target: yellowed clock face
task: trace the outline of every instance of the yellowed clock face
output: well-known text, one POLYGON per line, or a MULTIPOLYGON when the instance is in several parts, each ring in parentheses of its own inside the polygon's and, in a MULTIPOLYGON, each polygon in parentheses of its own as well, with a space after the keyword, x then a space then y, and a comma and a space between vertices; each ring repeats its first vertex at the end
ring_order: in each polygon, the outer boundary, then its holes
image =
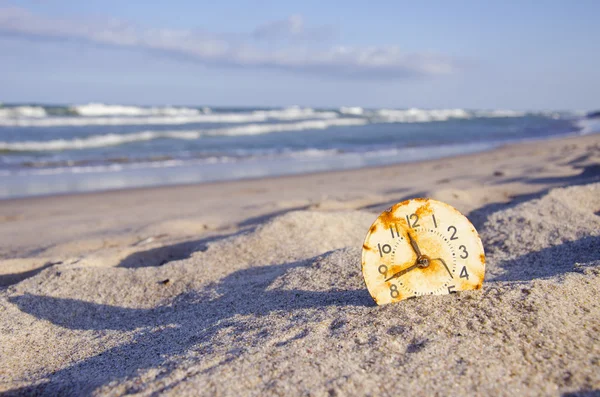
POLYGON ((485 257, 483 247, 477 231, 467 218, 451 206, 435 200, 418 198, 399 203, 382 213, 371 226, 363 244, 362 263, 362 271, 368 289, 375 302, 379 305, 425 295, 443 295, 463 290, 480 289, 484 280, 485 268, 485 257))

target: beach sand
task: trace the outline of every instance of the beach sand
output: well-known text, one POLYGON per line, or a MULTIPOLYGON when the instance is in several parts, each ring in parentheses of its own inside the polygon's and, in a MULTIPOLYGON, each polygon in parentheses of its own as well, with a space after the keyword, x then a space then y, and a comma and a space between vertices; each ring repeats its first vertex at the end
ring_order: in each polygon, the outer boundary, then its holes
POLYGON ((0 394, 82 395, 165 394, 178 395, 417 395, 600 395, 600 134, 507 146, 493 151, 426 162, 338 172, 232 182, 0 201, 0 394), (447 202, 468 216, 480 233, 487 256, 486 277, 482 290, 414 299, 377 307, 366 290, 360 270, 361 245, 367 230, 379 213, 393 204, 412 197, 429 197, 447 202))

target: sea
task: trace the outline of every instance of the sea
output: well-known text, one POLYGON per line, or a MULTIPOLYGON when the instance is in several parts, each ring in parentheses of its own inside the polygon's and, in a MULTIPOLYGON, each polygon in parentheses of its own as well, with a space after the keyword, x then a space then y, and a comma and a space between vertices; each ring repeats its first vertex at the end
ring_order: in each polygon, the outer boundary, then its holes
POLYGON ((17 104, 0 106, 0 199, 141 187, 210 182, 348 169, 417 161, 489 150, 504 144, 595 132, 585 122, 585 112, 452 109, 372 109, 353 107, 323 109, 304 107, 266 108, 230 108, 199 106, 137 106, 91 103, 76 105, 55 105, 17 104))

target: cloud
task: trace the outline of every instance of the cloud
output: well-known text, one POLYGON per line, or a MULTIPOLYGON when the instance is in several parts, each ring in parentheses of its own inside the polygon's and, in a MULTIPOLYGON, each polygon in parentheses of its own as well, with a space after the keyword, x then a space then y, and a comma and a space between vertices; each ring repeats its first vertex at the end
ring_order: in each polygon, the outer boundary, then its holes
POLYGON ((282 37, 280 36, 289 37, 296 37, 302 35, 305 31, 304 21, 302 15, 293 15, 283 20, 273 21, 259 26, 254 30, 253 35, 257 38, 261 39, 266 38, 268 39, 282 37))
POLYGON ((296 14, 281 20, 273 21, 263 24, 254 29, 252 36, 256 39, 270 41, 281 41, 285 40, 294 41, 327 41, 335 36, 335 28, 328 26, 306 27, 303 16, 296 14))
POLYGON ((172 55, 179 55, 200 63, 221 67, 273 68, 291 72, 316 74, 340 77, 357 77, 369 79, 396 79, 451 74, 456 68, 455 60, 438 54, 422 53, 404 53, 398 46, 358 48, 349 46, 335 46, 324 49, 311 45, 311 41, 321 43, 332 34, 329 27, 307 28, 301 15, 293 15, 286 19, 263 24, 250 33, 230 35, 190 30, 158 29, 145 29, 120 20, 93 20, 52 18, 35 14, 26 9, 18 7, 2 7, 0 11, 0 35, 10 36, 15 35, 38 39, 65 40, 81 40, 92 43, 152 51, 172 55))

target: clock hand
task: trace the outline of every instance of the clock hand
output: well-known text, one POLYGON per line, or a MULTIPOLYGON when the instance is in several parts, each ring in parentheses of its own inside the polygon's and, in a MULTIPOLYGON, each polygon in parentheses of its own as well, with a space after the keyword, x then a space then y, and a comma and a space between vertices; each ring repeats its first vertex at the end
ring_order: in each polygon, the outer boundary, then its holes
POLYGON ((411 245, 414 251, 417 255, 417 257, 420 257, 422 255, 418 246, 416 242, 412 237, 410 233, 411 232, 407 232, 408 237, 411 245))
POLYGON ((442 262, 442 263, 448 272, 452 279, 453 277, 453 276, 444 260, 441 258, 433 258, 435 259, 431 259, 431 261, 437 261, 435 260, 442 262))
POLYGON ((386 282, 394 278, 395 278, 399 277, 420 266, 421 265, 417 262, 411 266, 396 273, 392 275, 392 276, 385 280, 386 282))

